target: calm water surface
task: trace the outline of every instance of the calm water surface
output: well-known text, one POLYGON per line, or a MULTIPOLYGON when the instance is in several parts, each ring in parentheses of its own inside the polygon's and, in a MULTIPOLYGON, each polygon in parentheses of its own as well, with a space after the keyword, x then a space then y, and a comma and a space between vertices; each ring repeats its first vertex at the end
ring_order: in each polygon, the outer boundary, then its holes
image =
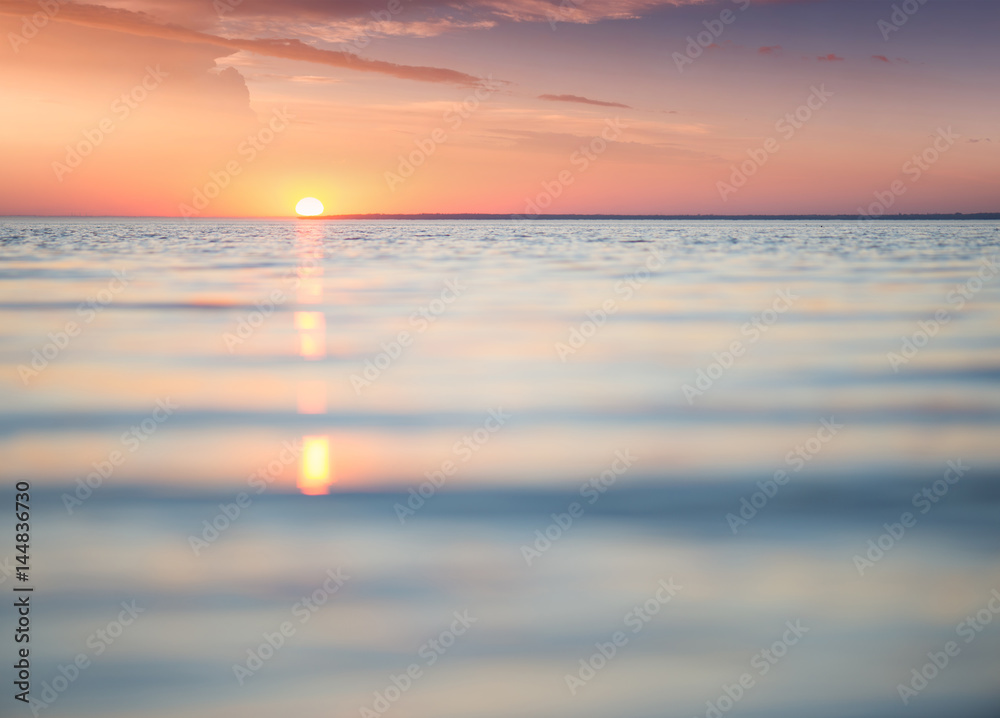
MULTIPOLYGON (((49 715, 122 718, 386 715, 413 718, 756 716, 995 716, 1000 708, 1000 623, 988 606, 1000 582, 1000 228, 995 222, 444 222, 81 220, 0 220, 0 443, 6 487, 27 479, 33 489, 33 693, 49 715), (904 704, 899 688, 951 639, 961 650, 904 704), (75 679, 44 691, 80 653, 91 660, 75 679), (143 610, 113 638, 121 612, 121 601, 143 610)), ((6 707, 26 714, 5 690, 6 707)))

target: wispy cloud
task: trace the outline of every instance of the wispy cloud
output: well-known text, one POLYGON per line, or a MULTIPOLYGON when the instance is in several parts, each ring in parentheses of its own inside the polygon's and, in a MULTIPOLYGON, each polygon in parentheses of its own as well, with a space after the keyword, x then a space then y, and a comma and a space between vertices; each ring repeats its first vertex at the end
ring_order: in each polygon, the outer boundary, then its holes
POLYGON ((452 18, 437 18, 424 20, 396 19, 390 22, 379 22, 370 17, 343 19, 333 19, 322 22, 306 20, 277 19, 273 17, 255 15, 250 17, 225 17, 222 25, 225 35, 239 35, 243 36, 272 34, 278 32, 289 37, 334 44, 347 43, 359 49, 373 40, 392 37, 430 38, 461 30, 482 30, 494 27, 497 23, 493 20, 464 20, 452 18))
POLYGON ((550 101, 564 102, 585 104, 606 107, 614 107, 628 109, 632 109, 629 105, 613 102, 597 100, 570 94, 544 94, 539 96, 539 99, 550 101))
MULTIPOLYGON (((52 21, 148 37, 152 37, 188 43, 206 44, 235 51, 241 50, 272 57, 309 62, 363 72, 372 72, 410 80, 472 86, 481 85, 481 79, 462 72, 445 68, 406 65, 362 58, 352 53, 317 48, 294 39, 272 38, 266 39, 228 38, 189 29, 180 25, 159 23, 146 14, 96 5, 66 4, 52 21)), ((24 0, 7 0, 0 5, 0 14, 27 15, 37 11, 38 5, 24 0)))
POLYGON ((337 78, 327 76, 307 75, 288 75, 276 73, 264 73, 256 72, 245 75, 248 80, 259 81, 264 81, 273 80, 283 82, 291 82, 307 84, 332 84, 342 82, 337 78))
POLYGON ((817 59, 820 61, 826 61, 830 62, 837 61, 844 61, 845 58, 836 55, 832 53, 824 56, 819 56, 817 59))
POLYGON ((665 6, 700 4, 706 0, 603 0, 599 2, 592 0, 567 0, 563 2, 548 2, 544 0, 478 0, 475 5, 501 17, 518 22, 535 22, 555 20, 560 22, 589 24, 609 19, 627 19, 639 17, 643 14, 658 7, 665 6))
MULTIPOLYGON (((451 0, 402 0, 397 12, 388 11, 390 6, 386 1, 374 3, 369 0, 284 0, 280 3, 268 0, 225 0, 231 8, 224 13, 226 28, 239 27, 239 22, 270 23, 269 30, 287 34, 294 26, 309 26, 317 33, 338 33, 341 24, 367 25, 372 35, 385 33, 404 35, 427 33, 433 35, 446 30, 489 27, 497 21, 520 22, 551 22, 590 24, 610 19, 635 19, 659 8, 705 4, 714 0, 472 0, 462 3, 451 0), (376 15, 391 15, 388 22, 373 21, 376 15)), ((106 0, 106 4, 149 12, 161 17, 166 13, 176 22, 185 17, 198 18, 203 22, 209 22, 215 14, 211 0, 106 0)))

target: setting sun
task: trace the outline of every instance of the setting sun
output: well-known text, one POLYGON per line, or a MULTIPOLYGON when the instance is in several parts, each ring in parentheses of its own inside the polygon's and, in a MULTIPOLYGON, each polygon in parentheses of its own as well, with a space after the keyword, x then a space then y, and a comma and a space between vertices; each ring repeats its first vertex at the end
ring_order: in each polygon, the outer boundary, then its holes
POLYGON ((307 197, 300 200, 297 204, 295 209, 297 214, 301 216, 317 216, 322 214, 324 210, 324 206, 318 199, 311 197, 307 197))

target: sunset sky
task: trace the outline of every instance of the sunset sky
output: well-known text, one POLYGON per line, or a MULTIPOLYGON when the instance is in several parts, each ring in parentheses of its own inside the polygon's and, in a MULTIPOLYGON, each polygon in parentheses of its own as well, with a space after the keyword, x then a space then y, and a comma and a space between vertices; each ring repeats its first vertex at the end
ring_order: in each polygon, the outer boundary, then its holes
POLYGON ((483 0, 467 3, 425 0, 116 0, 100 3, 0 0, 0 214, 207 216, 288 216, 300 197, 317 196, 330 214, 379 212, 602 213, 854 213, 881 198, 889 212, 994 212, 1000 209, 1000 3, 992 0, 910 0, 901 4, 871 0, 723 0, 483 0))

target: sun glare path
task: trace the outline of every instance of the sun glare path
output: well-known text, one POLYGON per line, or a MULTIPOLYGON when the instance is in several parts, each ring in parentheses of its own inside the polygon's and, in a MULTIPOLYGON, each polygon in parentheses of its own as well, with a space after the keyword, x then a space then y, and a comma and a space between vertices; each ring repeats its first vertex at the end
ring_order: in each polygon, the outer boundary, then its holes
MULTIPOLYGON (((305 495, 328 495, 330 486, 335 480, 331 475, 329 437, 309 434, 303 437, 303 450, 297 487, 305 495)), ((299 302, 303 304, 322 304, 323 297, 322 239, 303 227, 299 233, 299 302)), ((294 325, 299 337, 299 355, 306 360, 314 360, 326 356, 326 336, 325 315, 320 311, 295 311, 294 316, 294 325)), ((327 413, 327 384, 325 380, 300 379, 297 388, 297 409, 299 414, 310 415, 321 415, 327 413)), ((318 208, 317 214, 322 213, 322 205, 314 199, 318 208)), ((297 207, 301 215, 314 212, 303 212, 297 207)), ((306 200, 299 203, 300 207, 306 200)))
POLYGON ((302 357, 308 360, 320 359, 326 356, 326 338, 325 315, 320 312, 295 311, 294 316, 295 328, 299 331, 300 347, 299 352, 302 357))

